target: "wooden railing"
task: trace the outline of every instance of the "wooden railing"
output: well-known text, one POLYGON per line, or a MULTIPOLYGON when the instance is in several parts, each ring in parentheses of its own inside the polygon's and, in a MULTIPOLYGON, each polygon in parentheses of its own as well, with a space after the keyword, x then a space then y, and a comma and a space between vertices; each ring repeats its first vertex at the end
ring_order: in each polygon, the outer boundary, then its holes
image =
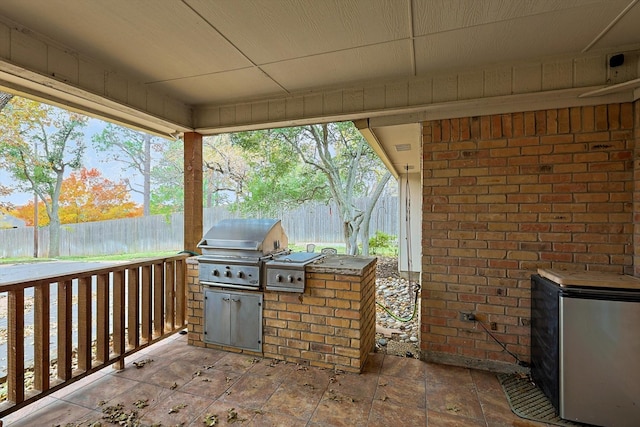
POLYGON ((186 327, 186 254, 172 257, 124 263, 102 268, 0 285, 0 293, 6 293, 8 301, 7 372, 6 380, 7 398, 0 406, 0 418, 113 363, 116 369, 123 369, 125 357, 186 327), (33 294, 33 366, 25 367, 25 291, 33 294), (57 306, 57 319, 54 323, 57 344, 52 358, 50 344, 50 327, 51 308, 57 306), (73 335, 74 313, 77 317, 77 341, 73 335), (25 383, 26 374, 33 370, 33 382, 25 383), (77 307, 74 311, 74 289, 76 289, 77 307))

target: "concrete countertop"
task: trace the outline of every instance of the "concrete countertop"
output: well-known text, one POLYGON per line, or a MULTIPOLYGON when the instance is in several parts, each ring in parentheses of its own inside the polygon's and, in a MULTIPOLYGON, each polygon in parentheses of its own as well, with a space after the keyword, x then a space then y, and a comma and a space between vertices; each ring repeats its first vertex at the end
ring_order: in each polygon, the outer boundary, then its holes
POLYGON ((344 255, 330 255, 307 265, 307 272, 318 273, 337 273, 349 275, 360 275, 369 266, 376 261, 376 258, 372 257, 344 255))
MULTIPOLYGON (((372 263, 376 261, 375 257, 343 255, 329 255, 321 259, 314 261, 306 266, 306 272, 325 273, 334 273, 339 272, 340 274, 359 275, 372 263)), ((187 258, 187 264, 198 264, 198 256, 187 258)))
POLYGON ((640 290, 640 279, 629 275, 603 272, 585 271, 554 270, 550 269, 538 268, 538 274, 558 284, 562 287, 593 287, 604 288, 625 289, 640 290))

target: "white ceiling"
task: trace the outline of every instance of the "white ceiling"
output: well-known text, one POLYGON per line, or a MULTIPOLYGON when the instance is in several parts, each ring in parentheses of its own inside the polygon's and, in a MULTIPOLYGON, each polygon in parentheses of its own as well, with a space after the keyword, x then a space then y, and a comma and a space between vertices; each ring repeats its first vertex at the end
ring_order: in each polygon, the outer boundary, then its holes
MULTIPOLYGON (((0 18, 41 35, 71 52, 96 60, 194 108, 282 97, 290 94, 349 87, 359 83, 403 79, 462 69, 475 70, 492 64, 514 62, 557 55, 575 55, 585 51, 640 45, 640 4, 635 0, 181 0, 1 0, 0 18)), ((406 126, 394 125, 374 131, 392 165, 416 164, 420 141, 416 125, 406 126), (410 150, 397 150, 404 144, 410 144, 410 150)))

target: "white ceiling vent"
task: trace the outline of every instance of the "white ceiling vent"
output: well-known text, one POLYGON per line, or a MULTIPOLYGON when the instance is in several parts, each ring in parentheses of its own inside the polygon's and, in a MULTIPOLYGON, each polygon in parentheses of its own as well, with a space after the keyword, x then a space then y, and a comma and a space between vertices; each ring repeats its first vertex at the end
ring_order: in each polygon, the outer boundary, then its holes
POLYGON ((395 147, 397 152, 408 151, 412 150, 411 149, 411 144, 396 144, 395 147))

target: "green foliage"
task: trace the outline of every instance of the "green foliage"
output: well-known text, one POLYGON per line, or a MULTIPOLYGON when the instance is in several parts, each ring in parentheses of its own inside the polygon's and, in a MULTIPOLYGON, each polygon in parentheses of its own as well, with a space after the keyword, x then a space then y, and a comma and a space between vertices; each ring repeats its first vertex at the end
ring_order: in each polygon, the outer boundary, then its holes
POLYGON ((236 208, 245 215, 250 216, 255 215, 270 216, 275 215, 283 208, 291 207, 309 200, 329 200, 329 188, 326 178, 320 170, 300 161, 299 155, 289 141, 301 132, 301 128, 287 128, 231 134, 231 141, 233 145, 244 150, 249 171, 245 184, 245 191, 236 208))
POLYGON ((151 215, 169 215, 176 212, 180 212, 184 210, 184 191, 183 187, 161 186, 154 190, 154 191, 151 195, 151 204, 150 209, 151 215))
POLYGON ((172 140, 167 142, 157 163, 151 170, 151 179, 153 183, 153 190, 150 197, 150 213, 167 215, 176 212, 181 212, 184 208, 184 189, 183 185, 184 175, 183 144, 181 140, 172 140))
POLYGON ((374 236, 370 237, 369 242, 369 246, 374 254, 378 253, 381 249, 391 249, 393 244, 396 240, 396 236, 388 234, 378 230, 374 236))
MULTIPOLYGON (((308 201, 334 201, 337 205, 338 213, 343 223, 343 236, 349 254, 358 254, 357 237, 361 230, 367 235, 372 207, 382 192, 391 175, 385 169, 382 163, 351 121, 240 133, 231 135, 232 144, 245 150, 249 171, 245 180, 246 186, 243 196, 239 201, 238 209, 245 215, 275 215, 279 209, 308 201), (371 204, 363 209, 355 205, 355 199, 362 196, 371 197, 371 204)), ((368 242, 364 242, 363 252, 368 253, 368 242)))

